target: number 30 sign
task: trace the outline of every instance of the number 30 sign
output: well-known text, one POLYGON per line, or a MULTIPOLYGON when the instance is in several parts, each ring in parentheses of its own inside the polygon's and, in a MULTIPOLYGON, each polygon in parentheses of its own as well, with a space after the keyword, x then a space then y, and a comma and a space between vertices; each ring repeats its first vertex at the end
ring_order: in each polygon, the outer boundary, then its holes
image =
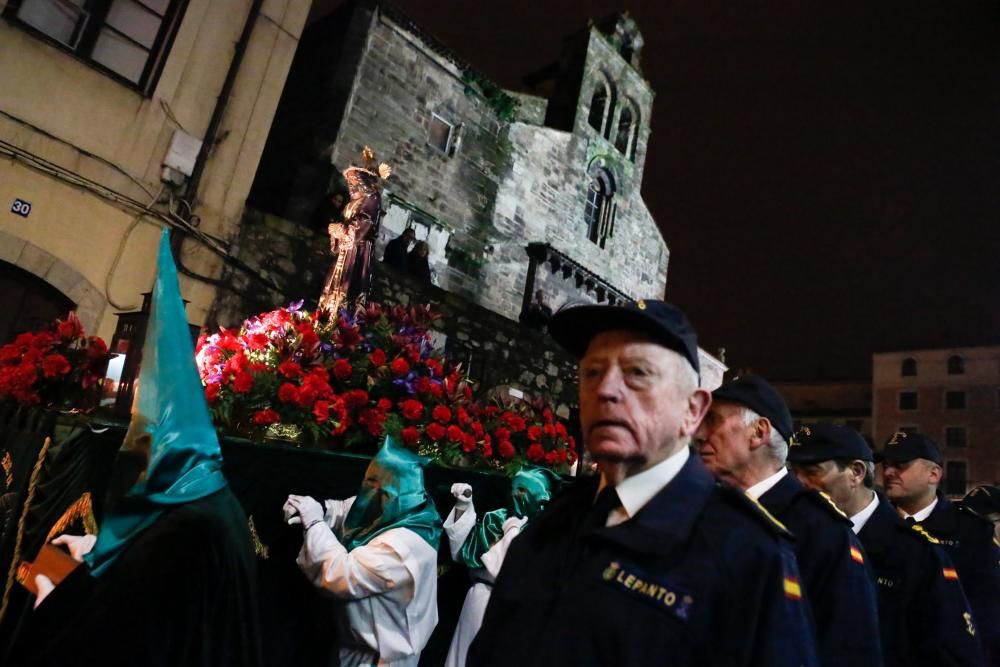
POLYGON ((31 203, 20 199, 15 199, 11 207, 11 212, 26 218, 30 214, 32 207, 31 203))

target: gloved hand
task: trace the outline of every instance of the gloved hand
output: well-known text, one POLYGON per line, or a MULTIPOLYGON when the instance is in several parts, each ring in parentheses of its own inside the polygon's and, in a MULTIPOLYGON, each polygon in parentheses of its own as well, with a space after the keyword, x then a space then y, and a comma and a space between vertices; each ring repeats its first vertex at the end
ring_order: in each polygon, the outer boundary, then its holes
POLYGON ((527 520, 523 517, 512 516, 505 520, 502 525, 502 531, 505 536, 512 531, 520 532, 527 520))
POLYGON ((336 526, 338 522, 342 522, 349 510, 348 502, 345 500, 329 499, 324 502, 325 511, 324 516, 324 522, 329 526, 336 526))
POLYGON ((82 562, 84 557, 93 549, 97 539, 96 535, 83 535, 83 536, 63 534, 52 540, 52 545, 63 545, 67 547, 72 558, 78 562, 82 562))
POLYGON ((36 609, 55 587, 51 580, 45 575, 40 574, 35 576, 35 581, 38 591, 33 608, 36 609))
POLYGON ((324 513, 323 507, 314 499, 308 496, 289 495, 284 506, 285 520, 290 524, 301 523, 306 530, 317 522, 322 522, 324 513))
POLYGON ((456 506, 463 508, 466 508, 472 501, 473 491, 471 485, 463 483, 456 483, 452 485, 451 490, 452 495, 456 498, 456 506))

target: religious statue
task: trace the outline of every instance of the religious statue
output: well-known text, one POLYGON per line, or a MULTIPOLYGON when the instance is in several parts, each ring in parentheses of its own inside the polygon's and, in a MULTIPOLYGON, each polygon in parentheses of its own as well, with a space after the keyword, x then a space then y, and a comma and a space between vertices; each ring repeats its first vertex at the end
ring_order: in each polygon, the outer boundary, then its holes
POLYGON ((377 236, 382 210, 380 180, 386 180, 391 174, 391 167, 384 163, 375 166, 375 153, 366 145, 361 153, 363 166, 350 166, 343 173, 349 191, 349 201, 343 209, 342 221, 332 221, 328 227, 331 243, 331 252, 336 259, 327 276, 319 303, 319 309, 334 315, 344 303, 362 303, 366 300, 370 287, 374 242, 377 236))

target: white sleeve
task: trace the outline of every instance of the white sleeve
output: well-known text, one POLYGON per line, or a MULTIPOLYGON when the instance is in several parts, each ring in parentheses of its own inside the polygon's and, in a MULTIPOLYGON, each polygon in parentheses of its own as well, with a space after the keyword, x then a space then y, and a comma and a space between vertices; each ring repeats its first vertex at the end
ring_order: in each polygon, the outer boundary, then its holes
POLYGON ((343 500, 329 499, 324 502, 325 513, 324 514, 324 522, 336 533, 341 532, 344 520, 354 503, 356 496, 343 500))
POLYGON ((404 559, 391 545, 390 541, 379 536, 367 544, 356 548, 349 553, 324 522, 315 526, 306 532, 303 545, 296 562, 313 584, 342 599, 359 599, 378 594, 404 586, 413 586, 413 576, 404 564, 404 559))
POLYGON ((457 560, 457 556, 468 536, 475 527, 477 516, 474 505, 470 503, 468 507, 460 513, 456 512, 457 506, 452 508, 445 521, 443 527, 449 541, 450 552, 453 560, 457 560))
POLYGON ((507 551, 512 540, 518 536, 526 523, 526 519, 521 519, 520 525, 516 528, 507 531, 487 552, 482 555, 481 560, 488 579, 491 582, 495 580, 502 566, 507 551))

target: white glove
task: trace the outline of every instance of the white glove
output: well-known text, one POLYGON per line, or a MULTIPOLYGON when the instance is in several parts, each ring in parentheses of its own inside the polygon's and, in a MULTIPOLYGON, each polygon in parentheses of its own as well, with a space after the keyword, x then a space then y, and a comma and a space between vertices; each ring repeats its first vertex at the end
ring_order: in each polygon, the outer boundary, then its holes
POLYGON ((324 511, 322 506, 314 499, 308 496, 304 496, 290 495, 286 501, 284 508, 286 520, 290 524, 301 523, 306 530, 317 522, 322 522, 324 511))
POLYGON ((324 517, 324 522, 329 526, 336 526, 345 518, 349 508, 347 500, 328 499, 324 503, 325 510, 324 517))
POLYGON ((35 581, 38 591, 33 608, 36 609, 42 602, 52 591, 55 587, 51 580, 45 575, 40 574, 35 576, 35 581))
POLYGON ((83 536, 63 534, 52 540, 52 545, 63 545, 67 547, 72 558, 78 562, 82 562, 84 557, 92 550, 97 540, 96 535, 83 535, 83 536))
POLYGON ((526 518, 520 517, 513 517, 513 516, 506 519, 502 525, 502 531, 505 536, 512 531, 519 533, 526 522, 526 518))
POLYGON ((473 491, 471 485, 464 483, 456 483, 452 485, 451 490, 452 495, 456 498, 456 505, 462 508, 466 508, 472 501, 473 491))

